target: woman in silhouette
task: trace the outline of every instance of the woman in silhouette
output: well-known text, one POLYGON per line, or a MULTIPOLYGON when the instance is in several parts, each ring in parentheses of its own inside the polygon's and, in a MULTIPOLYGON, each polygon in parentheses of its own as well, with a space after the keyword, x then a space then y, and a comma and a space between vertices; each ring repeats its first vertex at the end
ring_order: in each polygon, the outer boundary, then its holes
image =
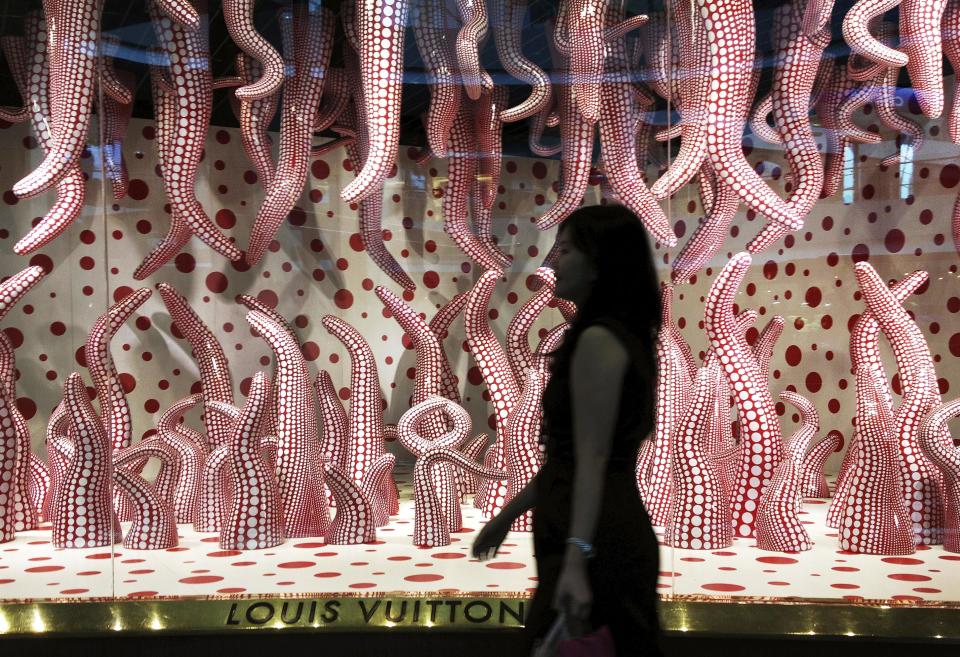
POLYGON ((656 368, 655 345, 661 314, 659 287, 647 234, 637 217, 623 206, 608 205, 579 208, 563 223, 557 239, 556 296, 575 302, 578 309, 561 346, 552 354, 551 377, 543 396, 545 461, 539 472, 477 536, 472 553, 481 560, 495 556, 513 521, 530 508, 534 509, 534 545, 539 583, 525 622, 531 642, 549 629, 559 610, 589 632, 607 625, 619 655, 659 655, 656 582, 658 574, 658 542, 637 491, 635 469, 639 445, 653 431, 656 368))

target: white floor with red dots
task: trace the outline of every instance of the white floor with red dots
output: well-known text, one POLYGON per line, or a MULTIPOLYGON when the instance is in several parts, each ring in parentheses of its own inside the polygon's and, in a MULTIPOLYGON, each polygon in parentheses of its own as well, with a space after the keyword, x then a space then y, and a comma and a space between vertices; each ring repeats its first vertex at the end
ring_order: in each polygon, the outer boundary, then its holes
MULTIPOLYGON (((180 597, 210 597, 256 595, 303 595, 410 593, 526 595, 537 585, 529 534, 510 534, 498 558, 483 563, 468 557, 472 540, 482 523, 479 512, 467 503, 463 508, 465 528, 453 535, 449 547, 422 549, 411 545, 414 506, 409 471, 396 473, 401 489, 401 513, 379 531, 376 544, 331 547, 316 539, 295 539, 268 550, 243 552, 219 549, 216 535, 196 533, 187 525, 180 525, 180 545, 164 551, 133 551, 114 545, 112 570, 110 549, 56 550, 51 546, 49 528, 19 534, 14 541, 0 545, 0 600, 180 597)), ((960 554, 946 553, 941 546, 924 547, 909 557, 887 557, 847 554, 838 550, 836 533, 823 524, 829 500, 809 499, 804 506, 804 521, 815 544, 810 552, 791 554, 764 552, 753 546, 753 540, 736 540, 728 550, 707 551, 661 549, 661 594, 819 599, 960 601, 960 554)))

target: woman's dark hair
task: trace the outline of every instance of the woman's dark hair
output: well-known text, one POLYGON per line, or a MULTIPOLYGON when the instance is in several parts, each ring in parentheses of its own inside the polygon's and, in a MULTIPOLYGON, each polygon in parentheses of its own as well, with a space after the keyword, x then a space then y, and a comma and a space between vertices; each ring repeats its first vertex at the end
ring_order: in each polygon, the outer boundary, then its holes
POLYGON ((600 318, 608 318, 616 321, 637 338, 644 354, 632 354, 635 360, 642 355, 644 363, 634 363, 638 366, 654 367, 654 343, 661 324, 661 303, 660 290, 649 239, 642 223, 633 212, 620 205, 598 205, 580 208, 572 213, 561 226, 559 234, 565 235, 573 245, 590 259, 597 273, 597 279, 589 296, 580 306, 561 345, 553 354, 552 370, 567 365, 579 336, 585 328, 600 318))

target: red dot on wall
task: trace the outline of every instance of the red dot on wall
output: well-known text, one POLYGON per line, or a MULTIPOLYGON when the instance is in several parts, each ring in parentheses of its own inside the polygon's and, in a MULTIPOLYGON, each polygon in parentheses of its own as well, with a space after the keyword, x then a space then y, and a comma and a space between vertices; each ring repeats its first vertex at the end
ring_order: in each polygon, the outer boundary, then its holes
POLYGON ((208 289, 215 293, 222 293, 227 289, 228 283, 227 277, 222 272, 211 272, 206 278, 205 282, 208 289))
POLYGON ((339 289, 334 295, 334 301, 337 306, 342 309, 349 309, 353 304, 353 296, 351 292, 345 289, 339 289))
POLYGON ((128 195, 135 200, 144 200, 149 194, 149 187, 146 182, 141 179, 131 179, 128 184, 128 195))
POLYGON ((234 227, 236 223, 236 215, 230 210, 225 208, 218 211, 215 216, 215 220, 218 226, 223 229, 230 229, 234 227))
POLYGON ((431 270, 424 273, 423 278, 424 285, 428 288, 432 289, 436 288, 439 284, 440 280, 439 274, 435 271, 431 270))

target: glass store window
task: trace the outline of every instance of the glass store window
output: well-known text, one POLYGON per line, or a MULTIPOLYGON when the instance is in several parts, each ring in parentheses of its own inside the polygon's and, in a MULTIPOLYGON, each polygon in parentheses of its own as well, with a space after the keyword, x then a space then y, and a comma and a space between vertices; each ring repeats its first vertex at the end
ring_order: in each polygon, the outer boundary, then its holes
POLYGON ((645 207, 671 315, 662 336, 657 430, 638 456, 637 483, 661 543, 660 592, 668 629, 685 629, 700 603, 801 601, 829 605, 950 607, 958 602, 958 451, 949 433, 960 344, 953 217, 958 174, 952 67, 960 16, 951 2, 940 16, 917 16, 913 5, 870 18, 856 2, 545 2, 416 0, 389 3, 237 2, 167 0, 129 4, 12 2, 1 21, 0 180, 7 221, 0 234, 3 399, 5 472, 14 484, 0 517, 0 590, 6 631, 42 631, 54 613, 41 604, 13 613, 14 603, 144 601, 158 605, 136 619, 112 615, 101 629, 308 625, 517 626, 536 581, 529 518, 512 531, 498 558, 480 563, 468 554, 475 534, 540 465, 538 421, 512 433, 512 418, 537 411, 541 356, 556 344, 573 309, 553 296, 550 264, 556 228, 578 205, 656 199, 666 231, 645 207))

